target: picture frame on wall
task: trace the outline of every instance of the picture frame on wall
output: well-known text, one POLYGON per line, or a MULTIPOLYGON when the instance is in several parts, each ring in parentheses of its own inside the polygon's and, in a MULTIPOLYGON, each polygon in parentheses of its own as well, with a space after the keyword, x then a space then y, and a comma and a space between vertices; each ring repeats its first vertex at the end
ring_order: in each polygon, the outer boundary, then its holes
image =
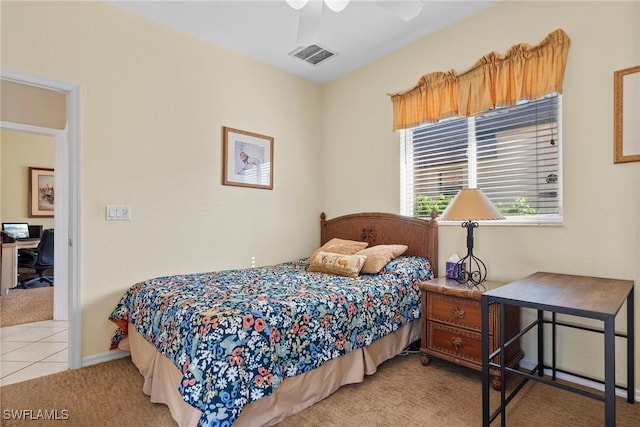
POLYGON ((235 186, 273 190, 273 166, 274 138, 268 136, 223 126, 223 185, 235 186))
POLYGON ((640 122, 638 118, 640 115, 640 65, 620 70, 614 72, 614 163, 636 162, 640 160, 640 122))
POLYGON ((54 180, 54 169, 46 168, 29 167, 29 183, 28 206, 28 217, 54 217, 54 201, 55 197, 54 180))

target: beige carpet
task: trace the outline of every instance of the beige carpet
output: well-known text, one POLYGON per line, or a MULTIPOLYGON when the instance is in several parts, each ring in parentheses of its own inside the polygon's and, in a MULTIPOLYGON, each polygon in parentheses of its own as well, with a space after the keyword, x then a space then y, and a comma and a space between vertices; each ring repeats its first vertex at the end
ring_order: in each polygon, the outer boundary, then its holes
MULTIPOLYGON (((281 423, 280 427, 391 426, 411 427, 416 426, 477 426, 481 424, 481 387, 479 373, 436 360, 428 367, 421 366, 419 355, 398 356, 383 364, 375 375, 369 377, 362 383, 343 387, 326 399, 281 423)), ((66 427, 137 426, 175 426, 166 405, 152 403, 142 392, 143 379, 128 357, 114 361, 1 387, 0 396, 3 426, 19 426, 58 425, 66 427), (69 419, 49 422, 35 421, 18 421, 5 418, 13 410, 50 411, 62 416, 66 410, 69 419)), ((603 403, 538 383, 529 383, 510 404, 507 413, 507 426, 604 426, 603 403)), ((617 427, 640 427, 640 404, 629 404, 623 399, 617 398, 617 427)), ((491 391, 493 406, 497 403, 499 392, 491 391)), ((497 419, 493 425, 501 424, 497 419)))
POLYGON ((37 288, 25 289, 11 289, 8 294, 0 296, 0 327, 10 326, 18 324, 28 323, 53 319, 53 287, 46 286, 37 288))

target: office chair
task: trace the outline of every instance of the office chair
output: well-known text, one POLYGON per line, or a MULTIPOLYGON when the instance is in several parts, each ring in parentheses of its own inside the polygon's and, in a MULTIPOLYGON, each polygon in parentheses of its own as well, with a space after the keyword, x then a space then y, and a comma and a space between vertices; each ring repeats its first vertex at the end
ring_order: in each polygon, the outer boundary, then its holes
POLYGON ((36 249, 19 249, 18 267, 32 269, 39 275, 34 277, 24 280, 19 283, 19 287, 24 288, 36 282, 46 282, 53 287, 53 278, 44 275, 45 271, 54 267, 54 229, 48 229, 43 231, 42 236, 36 249))

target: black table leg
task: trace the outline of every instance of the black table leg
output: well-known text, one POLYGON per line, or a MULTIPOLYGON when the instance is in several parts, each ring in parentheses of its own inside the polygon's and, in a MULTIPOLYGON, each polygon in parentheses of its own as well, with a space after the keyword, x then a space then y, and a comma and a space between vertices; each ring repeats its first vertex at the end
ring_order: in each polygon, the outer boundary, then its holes
POLYGON ((557 332, 556 325, 557 313, 553 311, 552 316, 552 379, 554 382, 557 378, 556 361, 557 348, 556 343, 557 345, 557 332))
POLYGON ((605 427, 614 427, 616 423, 615 392, 615 316, 609 316, 604 321, 604 340, 605 362, 605 427))
POLYGON ((502 410, 501 415, 501 426, 506 427, 506 405, 505 401, 506 389, 506 382, 505 367, 506 363, 505 340, 505 332, 506 328, 505 315, 506 307, 502 303, 498 305, 499 309, 500 329, 499 337, 500 359, 500 382, 501 386, 500 390, 501 398, 501 406, 502 410))
POLYGON ((488 427, 490 424, 489 418, 490 418, 490 400, 489 389, 490 385, 489 376, 489 310, 488 298, 482 294, 481 301, 481 311, 482 333, 482 401, 483 403, 482 408, 483 426, 488 427))
POLYGON ((543 310, 537 310, 538 316, 537 325, 538 343, 537 347, 538 349, 538 374, 541 378, 544 374, 543 372, 544 368, 544 333, 543 310))
POLYGON ((635 377, 635 332, 634 327, 635 323, 634 314, 634 289, 632 288, 627 298, 627 402, 634 403, 635 399, 634 395, 635 391, 635 385, 634 381, 635 377))

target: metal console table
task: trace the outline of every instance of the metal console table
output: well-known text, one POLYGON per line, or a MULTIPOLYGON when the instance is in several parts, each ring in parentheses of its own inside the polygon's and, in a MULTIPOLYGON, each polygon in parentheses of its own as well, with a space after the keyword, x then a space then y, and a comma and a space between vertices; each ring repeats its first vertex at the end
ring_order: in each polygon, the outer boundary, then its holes
POLYGON ((539 272, 482 294, 481 300, 482 316, 482 380, 483 426, 487 427, 501 414, 501 426, 506 426, 506 406, 530 379, 605 402, 605 426, 614 427, 616 420, 615 395, 615 336, 627 339, 627 387, 618 386, 627 390, 627 402, 634 403, 634 287, 633 281, 539 272), (604 381, 556 368, 556 326, 570 327, 604 334, 604 381), (505 330, 504 305, 513 305, 537 310, 537 320, 522 329, 518 335, 506 342, 503 334, 493 338, 499 340, 499 348, 489 355, 488 315, 489 304, 499 304, 501 331, 505 330), (506 347, 537 326, 538 365, 528 373, 505 366, 503 357, 499 364, 492 362, 506 347), (604 384, 604 393, 594 393, 556 382, 556 372, 564 372, 604 384), (501 377, 500 406, 490 414, 490 368, 499 370, 501 377), (556 313, 600 320, 604 322, 604 330, 557 321, 556 313), (549 323, 552 330, 552 366, 544 365, 544 325, 549 323), (627 310, 626 334, 615 333, 615 318, 625 301, 627 310), (510 394, 506 394, 504 376, 506 372, 523 378, 510 394), (543 378, 544 368, 551 368, 552 378, 543 378), (544 317, 544 311, 552 312, 550 321, 544 317))

